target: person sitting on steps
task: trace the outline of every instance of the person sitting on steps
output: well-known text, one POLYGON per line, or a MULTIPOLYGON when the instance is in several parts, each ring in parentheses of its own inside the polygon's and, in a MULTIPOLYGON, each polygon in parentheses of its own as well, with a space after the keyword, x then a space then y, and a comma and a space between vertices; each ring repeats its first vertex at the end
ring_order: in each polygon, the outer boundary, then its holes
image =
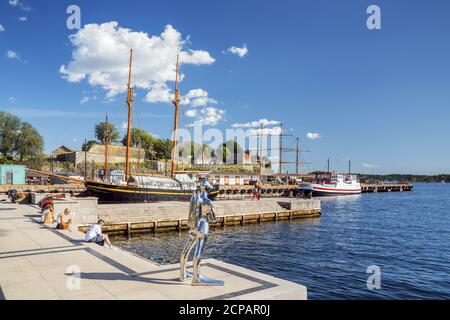
POLYGON ((67 230, 71 231, 70 228, 72 221, 70 214, 70 209, 66 208, 63 213, 58 214, 57 219, 56 218, 57 224, 56 229, 63 230, 67 230))
POLYGON ((102 227, 106 223, 102 220, 98 220, 97 224, 92 224, 87 231, 85 235, 85 241, 89 242, 93 242, 99 245, 103 246, 105 242, 110 247, 108 248, 113 248, 108 236, 109 235, 103 234, 102 233, 102 227))

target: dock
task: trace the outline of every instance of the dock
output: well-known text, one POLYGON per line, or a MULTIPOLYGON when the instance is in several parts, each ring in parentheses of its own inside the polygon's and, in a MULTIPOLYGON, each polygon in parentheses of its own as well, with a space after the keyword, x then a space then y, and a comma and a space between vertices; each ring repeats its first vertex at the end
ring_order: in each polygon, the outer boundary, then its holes
POLYGON ((50 299, 85 299, 89 300, 100 299, 110 300, 121 299, 164 300, 168 299, 221 300, 238 300, 255 299, 260 300, 283 299, 307 299, 307 290, 304 286, 214 259, 206 259, 202 261, 202 273, 213 278, 225 280, 225 285, 221 287, 194 287, 187 283, 178 281, 179 264, 159 265, 122 249, 111 249, 83 241, 83 234, 75 229, 71 232, 55 230, 53 226, 45 226, 39 223, 40 214, 34 205, 14 204, 1 202, 0 209, 0 299, 13 300, 31 299, 35 300, 50 299))
POLYGON ((413 190, 413 186, 412 183, 398 183, 392 184, 378 183, 368 184, 362 183, 361 185, 362 193, 367 193, 388 192, 408 192, 413 190))
MULTIPOLYGON (((129 234, 135 232, 151 232, 180 231, 188 229, 187 221, 188 217, 189 206, 188 202, 159 202, 153 203, 111 204, 102 204, 98 205, 98 218, 104 220, 106 223, 104 230, 110 233, 120 233, 129 234)), ((272 221, 319 217, 321 214, 321 209, 320 200, 314 199, 299 199, 283 198, 277 199, 263 198, 259 201, 245 200, 230 200, 214 201, 214 206, 216 210, 217 222, 209 224, 212 228, 217 227, 223 227, 233 225, 243 225, 253 223, 259 223, 272 221)), ((81 231, 86 231, 87 225, 79 227, 81 231)))

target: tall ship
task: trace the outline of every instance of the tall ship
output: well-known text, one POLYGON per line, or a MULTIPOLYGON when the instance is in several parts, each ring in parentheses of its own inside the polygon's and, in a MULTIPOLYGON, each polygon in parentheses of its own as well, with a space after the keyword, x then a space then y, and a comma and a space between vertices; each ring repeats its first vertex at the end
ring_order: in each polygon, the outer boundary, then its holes
MULTIPOLYGON (((108 169, 108 123, 106 123, 105 154, 105 167, 102 181, 92 180, 85 179, 85 187, 89 193, 99 198, 100 201, 128 202, 176 201, 184 201, 189 200, 196 189, 196 182, 186 174, 176 174, 176 158, 178 118, 180 98, 179 94, 178 75, 179 59, 177 55, 175 83, 175 95, 173 102, 175 107, 173 140, 172 151, 171 177, 146 175, 137 173, 130 173, 130 166, 131 123, 133 102, 133 89, 131 85, 132 73, 133 49, 130 50, 128 81, 127 88, 127 100, 128 112, 125 171, 122 175, 112 175, 108 169)), ((218 188, 210 192, 210 197, 214 198, 219 192, 218 188)))
POLYGON ((312 195, 315 196, 340 195, 344 195, 361 194, 361 186, 358 180, 356 175, 348 174, 340 174, 332 172, 334 173, 329 173, 318 175, 315 181, 311 183, 301 183, 299 186, 300 191, 306 196, 312 195))

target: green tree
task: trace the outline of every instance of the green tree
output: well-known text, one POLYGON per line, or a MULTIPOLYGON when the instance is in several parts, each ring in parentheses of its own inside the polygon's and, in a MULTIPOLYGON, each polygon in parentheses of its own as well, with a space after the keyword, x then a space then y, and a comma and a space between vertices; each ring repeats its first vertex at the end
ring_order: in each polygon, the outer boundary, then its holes
POLYGON ((243 148, 241 147, 237 141, 233 140, 229 140, 218 147, 215 152, 218 158, 224 162, 231 162, 235 164, 237 164, 242 156, 244 152, 243 148))
MULTIPOLYGON (((136 128, 132 128, 131 131, 131 146, 135 147, 139 147, 143 149, 144 149, 146 158, 150 159, 154 158, 155 152, 153 148, 154 145, 157 139, 150 134, 146 131, 141 129, 136 128)), ((127 135, 126 133, 122 140, 122 144, 126 147, 127 141, 127 135)))
POLYGON ((155 152, 154 157, 157 159, 171 159, 172 145, 172 141, 169 139, 156 139, 156 140, 153 146, 154 154, 155 152))
MULTIPOLYGON (((106 140, 106 133, 107 123, 105 122, 101 122, 95 125, 95 137, 103 144, 105 144, 106 140)), ((108 143, 115 142, 119 141, 119 132, 116 126, 108 121, 108 143)))
POLYGON ((195 157, 202 158, 202 156, 205 161, 214 157, 215 153, 213 148, 206 144, 202 144, 204 145, 201 145, 195 157))
POLYGON ((16 141, 20 131, 21 123, 19 118, 9 113, 0 110, 0 151, 4 157, 12 156, 16 146, 16 141))
POLYGON ((225 163, 226 163, 231 154, 231 152, 227 147, 225 143, 223 144, 221 144, 215 151, 215 157, 219 160, 225 163))
POLYGON ((88 141, 84 143, 83 143, 82 147, 82 151, 88 151, 91 147, 97 143, 98 142, 94 140, 90 140, 88 141))
POLYGON ((43 153, 44 141, 42 137, 39 133, 30 123, 24 122, 22 124, 16 139, 15 149, 18 156, 20 162, 28 161, 33 158, 35 158, 43 153))

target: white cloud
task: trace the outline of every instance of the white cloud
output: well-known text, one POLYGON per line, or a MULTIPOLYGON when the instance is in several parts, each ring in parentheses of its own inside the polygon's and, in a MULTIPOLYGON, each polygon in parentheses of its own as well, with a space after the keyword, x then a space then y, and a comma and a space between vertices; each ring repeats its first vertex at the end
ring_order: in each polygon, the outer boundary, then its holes
POLYGON ((191 105, 194 107, 201 107, 205 106, 209 104, 218 104, 217 100, 213 99, 208 96, 209 95, 207 91, 202 89, 191 89, 186 95, 182 97, 181 103, 185 105, 191 105))
POLYGON ((320 139, 321 137, 322 136, 318 133, 310 133, 310 132, 306 134, 307 138, 313 140, 320 139))
POLYGON ((376 164, 364 163, 363 162, 363 167, 368 168, 379 168, 380 166, 376 164))
POLYGON ((4 32, 5 30, 5 29, 1 23, 0 25, 0 32, 4 32))
POLYGON ((74 141, 72 142, 77 142, 79 140, 76 138, 71 139, 74 141))
POLYGON ((144 100, 148 102, 155 103, 161 102, 162 103, 169 103, 173 100, 173 95, 167 85, 168 84, 162 83, 159 83, 155 84, 150 87, 150 91, 145 96, 144 100))
POLYGON ((86 96, 85 96, 81 99, 80 104, 84 104, 88 102, 89 102, 90 98, 86 96))
POLYGON ((8 100, 9 102, 14 104, 16 102, 16 98, 12 96, 8 98, 8 100))
POLYGON ((245 44, 241 47, 242 48, 233 46, 227 49, 226 52, 237 55, 242 58, 246 56, 248 53, 248 49, 246 44, 245 44))
POLYGON ((25 16, 21 16, 23 17, 19 17, 19 20, 23 22, 26 21, 27 21, 27 17, 25 16))
MULTIPOLYGON (((220 109, 212 107, 208 107, 200 110, 196 112, 194 116, 196 117, 195 122, 199 122, 203 125, 208 125, 213 126, 217 124, 218 122, 222 120, 225 114, 225 110, 220 109)), ((193 124, 188 124, 187 127, 191 127, 195 125, 192 123, 193 124)))
POLYGON ((191 110, 187 110, 184 115, 187 117, 196 117, 198 113, 197 110, 193 109, 189 109, 191 110))
POLYGON ((32 9, 28 4, 24 4, 24 3, 18 0, 8 0, 9 4, 15 7, 20 7, 22 10, 27 11, 32 11, 32 9))
MULTIPOLYGON (((171 95, 168 82, 172 82, 171 87, 175 79, 176 58, 178 51, 180 55, 180 64, 207 65, 213 64, 215 60, 207 51, 186 49, 188 42, 182 38, 181 34, 170 25, 166 26, 164 31, 159 35, 150 35, 144 32, 138 32, 118 26, 118 22, 113 21, 100 24, 88 24, 69 37, 74 47, 72 54, 72 59, 68 64, 60 66, 60 74, 69 82, 79 82, 86 79, 91 86, 98 86, 107 91, 107 97, 111 98, 126 91, 129 59, 129 50, 132 45, 134 49, 132 83, 137 88, 148 90, 144 100, 150 102, 171 102, 171 95)), ((184 74, 180 74, 180 81, 184 78, 184 74)))
POLYGON ((125 129, 126 131, 128 126, 127 122, 123 122, 121 125, 121 129, 125 131, 125 129))
POLYGON ((262 130, 260 129, 254 129, 250 130, 249 135, 260 135, 258 134, 266 135, 270 135, 274 136, 281 135, 282 131, 282 128, 280 127, 275 127, 271 128, 263 128, 262 130))
POLYGON ((15 59, 21 61, 21 59, 19 55, 14 51, 10 50, 9 49, 6 53, 6 57, 10 59, 15 59))
POLYGON ((263 126, 274 125, 279 125, 280 123, 279 121, 264 119, 260 119, 260 120, 244 123, 236 123, 231 126, 234 128, 249 128, 258 127, 262 124, 263 126))

